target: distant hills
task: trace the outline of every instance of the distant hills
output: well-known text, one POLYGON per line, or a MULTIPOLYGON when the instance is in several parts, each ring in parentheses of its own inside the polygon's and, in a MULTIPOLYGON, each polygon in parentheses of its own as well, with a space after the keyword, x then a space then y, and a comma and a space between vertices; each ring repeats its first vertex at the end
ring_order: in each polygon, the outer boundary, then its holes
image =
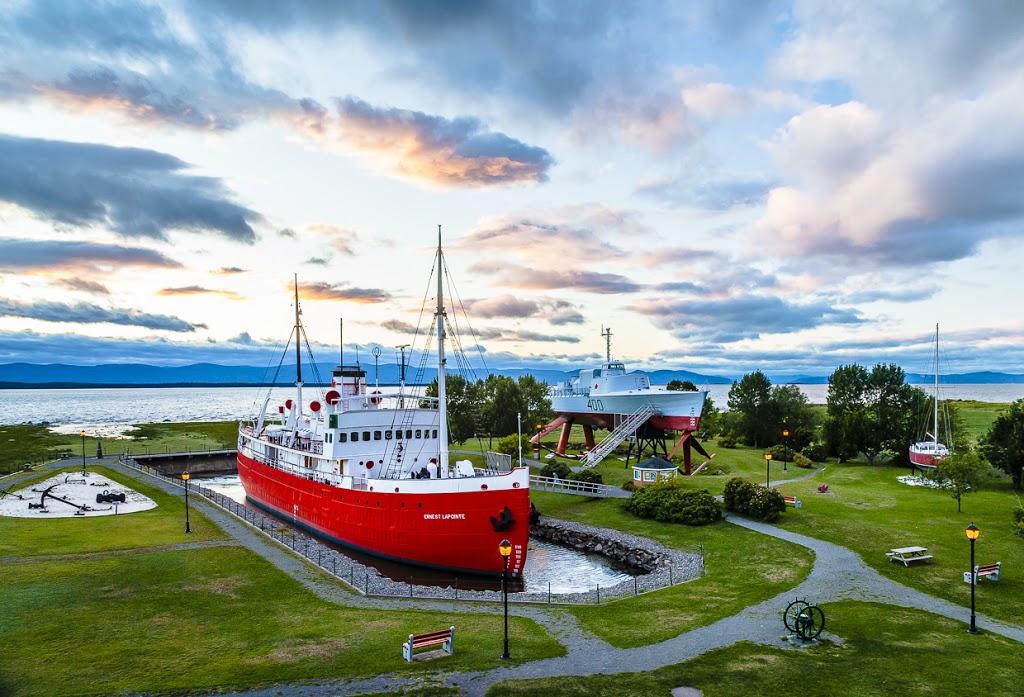
MULTIPOLYGON (((142 364, 108 364, 91 366, 48 364, 11 363, 0 365, 0 388, 132 386, 192 386, 294 384, 295 365, 283 365, 279 370, 253 366, 228 366, 206 363, 175 367, 165 367, 142 364)), ((941 377, 944 384, 991 384, 1024 383, 1024 375, 985 371, 941 377)), ((647 372, 653 384, 666 384, 672 380, 690 381, 696 384, 731 384, 733 378, 707 375, 681 370, 659 370, 647 372)), ((514 369, 496 369, 491 372, 515 378, 529 374, 549 384, 569 379, 575 372, 540 369, 518 368, 514 369)), ((373 364, 363 364, 369 384, 394 385, 399 383, 399 365, 382 363, 376 376, 373 364)), ((303 366, 303 380, 308 384, 329 382, 334 364, 321 363, 314 366, 303 366)), ((420 373, 413 367, 407 367, 406 381, 411 384, 428 384, 436 378, 436 370, 425 370, 420 373)), ((828 376, 800 376, 796 378, 772 378, 773 383, 827 384, 828 376)), ((931 375, 909 373, 906 378, 912 384, 930 384, 935 378, 931 375)), ((482 371, 478 371, 478 377, 486 377, 482 371)))

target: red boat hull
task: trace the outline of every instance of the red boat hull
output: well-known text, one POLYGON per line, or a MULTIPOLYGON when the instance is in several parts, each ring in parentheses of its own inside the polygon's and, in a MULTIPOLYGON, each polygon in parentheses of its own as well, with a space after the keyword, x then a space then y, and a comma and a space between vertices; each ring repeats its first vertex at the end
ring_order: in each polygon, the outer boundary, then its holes
MULTIPOLYGON (((628 414, 606 414, 591 412, 559 412, 560 416, 571 419, 574 423, 612 430, 617 425, 618 421, 628 416, 628 414)), ((652 427, 665 430, 688 431, 692 432, 698 429, 700 417, 660 415, 652 415, 647 422, 652 427)))
POLYGON ((344 489, 314 481, 260 463, 239 452, 238 472, 248 497, 254 503, 320 536, 356 550, 405 563, 469 574, 501 575, 504 562, 499 552, 499 543, 506 538, 512 545, 508 568, 509 574, 521 574, 525 563, 529 533, 530 501, 528 488, 506 489, 494 487, 490 490, 435 493, 409 493, 400 491, 403 480, 372 480, 368 491, 344 489), (507 506, 514 522, 497 532, 491 519, 500 515, 507 506))

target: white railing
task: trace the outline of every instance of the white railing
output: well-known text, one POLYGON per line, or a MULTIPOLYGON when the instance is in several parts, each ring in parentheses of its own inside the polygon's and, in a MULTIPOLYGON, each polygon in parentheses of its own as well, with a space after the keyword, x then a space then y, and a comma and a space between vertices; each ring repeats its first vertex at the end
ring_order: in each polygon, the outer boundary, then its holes
POLYGON ((530 481, 531 489, 556 493, 562 493, 601 498, 626 498, 630 494, 615 486, 557 478, 547 477, 539 475, 530 475, 530 481))
POLYGON ((589 468, 598 464, 624 440, 635 432, 638 427, 654 414, 658 412, 655 406, 649 403, 645 403, 609 433, 605 439, 586 455, 583 461, 583 469, 589 468))

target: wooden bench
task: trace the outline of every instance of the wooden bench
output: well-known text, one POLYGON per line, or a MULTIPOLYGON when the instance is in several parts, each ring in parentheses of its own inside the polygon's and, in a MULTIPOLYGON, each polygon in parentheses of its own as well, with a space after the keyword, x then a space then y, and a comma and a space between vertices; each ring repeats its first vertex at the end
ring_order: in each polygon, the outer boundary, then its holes
POLYGON ((797 509, 802 508, 802 502, 793 496, 783 496, 784 501, 787 506, 792 506, 797 509))
POLYGON ((445 630, 416 634, 412 634, 408 635, 408 639, 402 646, 403 656, 407 661, 412 662, 414 649, 441 644, 442 649, 451 655, 453 653, 454 631, 454 625, 445 630))
MULTIPOLYGON (((1001 562, 997 562, 993 564, 979 565, 974 566, 974 582, 977 583, 980 577, 991 577, 991 580, 998 581, 1001 567, 1001 562)), ((964 583, 972 583, 971 572, 964 572, 964 583)))

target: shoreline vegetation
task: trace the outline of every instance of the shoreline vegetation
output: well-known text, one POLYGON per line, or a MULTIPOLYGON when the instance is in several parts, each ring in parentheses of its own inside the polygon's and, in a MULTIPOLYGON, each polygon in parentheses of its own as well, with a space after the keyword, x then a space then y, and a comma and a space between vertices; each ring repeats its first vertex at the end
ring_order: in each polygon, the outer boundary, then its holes
MULTIPOLYGON (((330 577, 317 575, 316 594, 266 558, 234 544, 216 522, 223 512, 193 509, 193 535, 184 535, 182 495, 144 477, 117 471, 94 460, 95 439, 86 439, 88 466, 140 490, 160 504, 150 512, 108 518, 36 520, 0 518, 0 584, 6 589, 7 609, 0 617, 0 644, 7 647, 0 671, 0 696, 31 697, 133 692, 186 694, 384 676, 419 679, 436 694, 461 695, 460 689, 439 687, 439 676, 499 668, 502 633, 500 610, 455 606, 439 612, 399 603, 388 609, 370 608, 330 577), (436 661, 405 663, 398 650, 407 633, 451 626, 457 626, 456 654, 436 661)), ((990 692, 1012 694, 1024 680, 1019 643, 986 631, 975 637, 966 632, 971 587, 961 581, 969 560, 964 528, 973 521, 982 531, 976 549, 979 563, 1002 562, 1001 580, 981 582, 976 589, 979 614, 1024 627, 1024 541, 1012 534, 1012 512, 1019 504, 1007 480, 996 480, 964 499, 962 513, 948 493, 896 481, 909 467, 860 461, 815 463, 816 470, 798 468, 791 460, 767 464, 780 492, 803 500, 802 509, 787 509, 777 527, 845 546, 884 577, 964 608, 962 621, 888 605, 813 598, 828 616, 828 632, 840 638, 792 651, 742 641, 651 672, 508 681, 491 686, 486 695, 601 695, 666 694, 673 687, 689 684, 716 696, 805 691, 811 674, 815 693, 885 694, 893 691, 892 675, 901 675, 901 693, 957 694, 982 681, 990 692), (909 568, 889 562, 885 550, 908 544, 927 546, 934 562, 909 568)), ((709 624, 792 589, 810 574, 815 555, 809 549, 723 521, 698 528, 635 518, 618 499, 592 499, 538 491, 531 494, 543 516, 616 529, 680 548, 705 547, 707 576, 692 582, 601 606, 568 608, 583 630, 619 648, 643 647, 709 624)), ((237 423, 230 421, 139 424, 125 440, 106 439, 103 449, 112 456, 124 442, 171 450, 234 447, 237 423)), ((767 466, 760 448, 721 448, 711 439, 716 457, 702 475, 683 478, 682 487, 719 494, 732 476, 764 484, 767 466)), ((78 435, 56 435, 43 426, 0 426, 0 459, 32 453, 49 462, 60 449, 71 452, 63 470, 78 470, 83 441, 78 435)), ((558 633, 514 612, 509 621, 515 663, 565 655, 558 633)), ((1007 404, 967 403, 965 423, 974 438, 985 432, 1007 404)), ((622 485, 632 472, 615 456, 596 467, 608 484, 622 485)), ((0 488, 23 487, 52 473, 20 472, 3 479, 0 488)), ((486 438, 455 446, 486 451, 486 438)))

